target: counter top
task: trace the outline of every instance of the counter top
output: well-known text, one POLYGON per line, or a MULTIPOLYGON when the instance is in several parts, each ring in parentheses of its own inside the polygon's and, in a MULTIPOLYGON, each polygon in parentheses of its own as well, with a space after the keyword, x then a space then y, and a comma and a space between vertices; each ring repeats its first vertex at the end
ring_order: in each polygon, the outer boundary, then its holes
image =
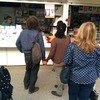
MULTIPOLYGON (((12 42, 0 41, 0 48, 16 48, 15 41, 14 43, 12 42)), ((44 43, 45 48, 50 48, 51 47, 51 43, 44 43)))

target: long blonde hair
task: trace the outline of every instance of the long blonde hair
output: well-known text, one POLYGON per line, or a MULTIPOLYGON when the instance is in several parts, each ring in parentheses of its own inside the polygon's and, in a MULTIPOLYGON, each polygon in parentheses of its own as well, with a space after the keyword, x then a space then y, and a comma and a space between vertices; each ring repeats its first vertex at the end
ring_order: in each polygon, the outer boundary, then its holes
POLYGON ((99 47, 96 41, 97 33, 96 28, 94 24, 95 23, 90 22, 86 22, 84 23, 80 26, 80 27, 78 31, 78 34, 75 40, 75 42, 76 42, 79 49, 83 49, 81 50, 87 53, 92 53, 94 50, 99 48, 99 47))

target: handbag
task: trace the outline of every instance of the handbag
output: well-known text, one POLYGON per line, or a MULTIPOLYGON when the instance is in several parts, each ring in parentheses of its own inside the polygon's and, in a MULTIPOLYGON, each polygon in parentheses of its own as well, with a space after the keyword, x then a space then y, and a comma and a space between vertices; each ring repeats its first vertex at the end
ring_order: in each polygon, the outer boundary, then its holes
POLYGON ((60 74, 60 79, 62 83, 67 84, 69 79, 70 71, 70 70, 68 65, 64 65, 60 74))
POLYGON ((98 96, 99 96, 97 92, 95 91, 97 90, 92 90, 90 94, 90 100, 98 100, 98 96))
POLYGON ((34 64, 38 64, 42 58, 42 55, 41 48, 38 42, 37 42, 39 39, 39 32, 35 40, 34 44, 32 48, 32 60, 34 64))
MULTIPOLYGON (((62 83, 67 84, 69 80, 70 74, 70 69, 71 64, 69 65, 70 64, 65 64, 67 65, 64 65, 61 71, 60 75, 60 79, 62 83)), ((68 60, 68 62, 71 62, 72 52, 74 48, 74 43, 72 43, 71 47, 71 51, 70 56, 68 60)))

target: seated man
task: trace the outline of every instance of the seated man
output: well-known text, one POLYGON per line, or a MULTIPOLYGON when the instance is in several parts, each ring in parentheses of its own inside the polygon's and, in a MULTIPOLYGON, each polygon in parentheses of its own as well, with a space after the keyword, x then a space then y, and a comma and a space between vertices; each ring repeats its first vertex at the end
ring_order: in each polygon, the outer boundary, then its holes
POLYGON ((2 25, 5 26, 14 26, 15 25, 12 21, 12 17, 11 16, 7 16, 3 22, 2 25))

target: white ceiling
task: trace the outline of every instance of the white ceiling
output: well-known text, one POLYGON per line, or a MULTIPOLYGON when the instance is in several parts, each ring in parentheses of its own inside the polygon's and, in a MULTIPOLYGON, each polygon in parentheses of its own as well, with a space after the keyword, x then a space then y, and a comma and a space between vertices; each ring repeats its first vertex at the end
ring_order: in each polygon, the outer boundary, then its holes
POLYGON ((100 0, 0 0, 0 2, 9 2, 7 1, 11 2, 15 2, 26 3, 48 3, 48 2, 52 3, 56 3, 60 4, 63 3, 67 3, 68 2, 70 4, 83 4, 87 5, 85 4, 89 5, 87 4, 92 5, 100 5, 100 0))
MULTIPOLYGON (((9 2, 23 2, 27 3, 28 2, 33 3, 37 2, 38 3, 42 3, 40 2, 45 3, 49 2, 53 3, 55 2, 56 3, 64 3, 68 0, 9 0, 9 2)), ((2 2, 8 2, 8 0, 0 0, 2 2)))

